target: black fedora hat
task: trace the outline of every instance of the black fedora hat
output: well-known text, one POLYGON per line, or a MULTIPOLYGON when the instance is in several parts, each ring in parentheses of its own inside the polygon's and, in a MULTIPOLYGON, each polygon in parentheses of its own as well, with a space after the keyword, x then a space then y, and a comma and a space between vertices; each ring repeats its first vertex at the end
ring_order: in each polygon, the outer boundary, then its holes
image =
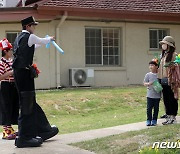
POLYGON ((22 20, 21 21, 22 26, 28 25, 32 24, 30 25, 38 25, 38 22, 36 22, 33 16, 29 16, 31 17, 28 17, 22 20))

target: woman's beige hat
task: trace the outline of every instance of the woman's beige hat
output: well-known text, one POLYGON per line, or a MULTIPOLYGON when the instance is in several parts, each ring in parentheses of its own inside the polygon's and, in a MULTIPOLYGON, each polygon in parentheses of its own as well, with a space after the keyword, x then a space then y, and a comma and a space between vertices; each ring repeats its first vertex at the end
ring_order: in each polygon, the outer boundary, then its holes
POLYGON ((163 44, 169 44, 167 45, 171 46, 175 48, 175 42, 173 37, 169 36, 165 36, 162 41, 158 42, 162 45, 163 44))

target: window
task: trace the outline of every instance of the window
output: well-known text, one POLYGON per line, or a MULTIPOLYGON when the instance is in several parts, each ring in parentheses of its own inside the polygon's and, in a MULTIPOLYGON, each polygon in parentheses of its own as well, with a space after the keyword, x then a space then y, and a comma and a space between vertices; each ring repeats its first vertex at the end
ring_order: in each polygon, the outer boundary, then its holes
POLYGON ((159 41, 161 41, 164 37, 168 35, 168 30, 166 29, 151 29, 149 30, 150 42, 150 49, 161 49, 161 47, 159 43, 159 41))
POLYGON ((11 44, 13 45, 15 40, 17 36, 20 32, 6 32, 6 37, 11 44))
POLYGON ((86 28, 85 31, 85 43, 86 63, 87 65, 108 66, 113 66, 120 65, 120 29, 116 28, 86 28))

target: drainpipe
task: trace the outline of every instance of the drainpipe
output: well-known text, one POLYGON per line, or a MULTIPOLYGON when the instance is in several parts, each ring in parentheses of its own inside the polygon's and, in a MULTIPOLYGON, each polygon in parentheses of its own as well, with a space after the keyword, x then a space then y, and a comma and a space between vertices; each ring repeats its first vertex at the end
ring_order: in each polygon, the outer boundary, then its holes
MULTIPOLYGON (((56 74, 57 72, 56 79, 56 84, 57 88, 58 88, 62 87, 60 85, 60 57, 59 52, 56 51, 56 74)), ((64 13, 62 17, 61 18, 61 19, 56 27, 56 41, 59 45, 60 39, 59 35, 60 31, 59 29, 60 27, 64 22, 68 16, 68 15, 67 11, 64 11, 64 13)))
POLYGON ((25 7, 25 4, 26 0, 22 0, 22 7, 25 7))
POLYGON ((3 1, 3 7, 8 7, 6 5, 6 1, 3 1))

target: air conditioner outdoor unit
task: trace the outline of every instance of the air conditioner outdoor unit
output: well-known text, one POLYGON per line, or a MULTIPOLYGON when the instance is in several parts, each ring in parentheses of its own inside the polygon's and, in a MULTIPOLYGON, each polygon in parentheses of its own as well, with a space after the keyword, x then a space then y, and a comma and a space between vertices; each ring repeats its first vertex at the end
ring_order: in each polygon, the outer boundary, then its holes
POLYGON ((6 5, 6 0, 0 0, 0 7, 5 7, 6 5))
POLYGON ((73 69, 69 69, 69 82, 70 86, 93 86, 94 84, 94 69, 92 68, 71 68, 73 69))

